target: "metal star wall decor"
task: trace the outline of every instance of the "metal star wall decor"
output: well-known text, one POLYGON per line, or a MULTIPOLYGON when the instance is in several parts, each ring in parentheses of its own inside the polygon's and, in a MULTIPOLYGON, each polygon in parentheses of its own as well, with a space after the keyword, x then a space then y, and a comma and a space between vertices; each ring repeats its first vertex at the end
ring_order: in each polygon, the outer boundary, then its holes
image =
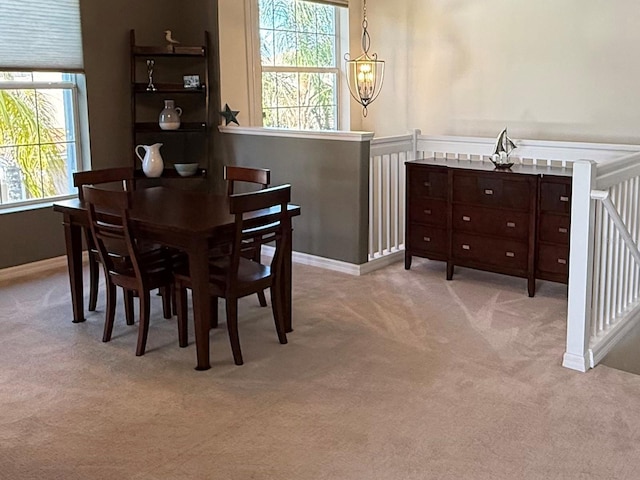
POLYGON ((224 117, 225 121, 225 126, 232 122, 239 126, 236 116, 241 112, 232 110, 228 105, 229 104, 225 104, 225 109, 219 113, 224 117))

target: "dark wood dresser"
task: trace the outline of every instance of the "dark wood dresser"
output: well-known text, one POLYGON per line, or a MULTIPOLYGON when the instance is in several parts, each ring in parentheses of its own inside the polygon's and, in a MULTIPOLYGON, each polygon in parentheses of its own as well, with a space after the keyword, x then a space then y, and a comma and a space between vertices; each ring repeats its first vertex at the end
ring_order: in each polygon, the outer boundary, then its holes
POLYGON ((496 169, 491 163, 463 160, 425 159, 406 162, 406 233, 405 268, 410 269, 412 255, 447 262, 447 279, 452 279, 456 265, 526 278, 529 296, 535 295, 535 278, 567 283, 571 195, 571 171, 557 168, 517 165, 508 170, 496 169))

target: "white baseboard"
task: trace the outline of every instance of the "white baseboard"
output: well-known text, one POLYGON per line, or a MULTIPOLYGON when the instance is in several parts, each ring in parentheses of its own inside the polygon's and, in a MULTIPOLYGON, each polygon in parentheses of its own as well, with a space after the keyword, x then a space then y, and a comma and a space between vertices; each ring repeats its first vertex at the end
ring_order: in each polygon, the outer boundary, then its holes
POLYGON ((586 372, 590 367, 590 362, 588 358, 583 357, 565 352, 562 365, 563 367, 575 370, 581 372, 586 372))
POLYGON ((371 260, 366 263, 360 266, 360 274, 363 275, 382 268, 397 262, 404 261, 404 250, 400 250, 371 260))
MULTIPOLYGON (((404 259, 404 251, 399 251, 372 260, 362 265, 358 265, 327 258, 298 252, 293 252, 292 261, 296 263, 317 267, 339 272, 357 276, 364 275, 404 259)), ((7 268, 0 269, 0 282, 6 282, 15 281, 27 277, 41 275, 56 270, 67 267, 67 259, 65 255, 61 256, 7 268)), ((273 256, 273 247, 267 246, 263 246, 263 254, 267 256, 273 256)), ((83 262, 87 261, 86 252, 83 252, 83 262)))
POLYGON ((594 367, 622 340, 628 335, 630 331, 640 323, 640 307, 637 307, 619 320, 619 323, 612 327, 612 328, 605 338, 593 345, 590 350, 591 354, 591 366, 594 367))
MULTIPOLYGON (((25 264, 12 267, 8 267, 0 270, 0 282, 10 282, 25 278, 26 277, 42 275, 57 270, 66 268, 67 264, 67 258, 65 254, 64 256, 55 257, 25 264)), ((83 252, 83 262, 87 261, 86 252, 83 252)))
MULTIPOLYGON (((358 265, 327 258, 299 252, 293 252, 292 257, 293 262, 305 265, 317 267, 357 276, 363 275, 384 267, 401 260, 404 258, 404 251, 399 251, 392 254, 377 258, 362 265, 358 265)), ((263 255, 272 256, 274 248, 269 246, 263 246, 263 255)))

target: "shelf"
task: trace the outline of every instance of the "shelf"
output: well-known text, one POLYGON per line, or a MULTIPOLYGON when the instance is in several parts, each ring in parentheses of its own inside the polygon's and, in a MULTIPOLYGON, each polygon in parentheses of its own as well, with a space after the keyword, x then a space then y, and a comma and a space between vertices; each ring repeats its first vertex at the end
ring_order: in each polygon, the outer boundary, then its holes
POLYGON ((193 175, 189 176, 180 176, 174 168, 167 167, 163 171, 161 177, 146 177, 146 176, 141 169, 135 169, 134 175, 136 179, 140 179, 167 178, 179 178, 184 179, 207 178, 207 170, 203 168, 199 168, 197 172, 193 175))
POLYGON ((203 84, 201 87, 188 89, 181 84, 175 83, 176 84, 166 83, 154 83, 156 90, 151 91, 147 90, 148 83, 136 83, 134 86, 135 93, 154 94, 174 93, 185 94, 206 94, 206 88, 203 84))
MULTIPOLYGON (((135 31, 130 29, 130 44, 129 55, 130 67, 131 137, 133 145, 161 142, 170 161, 166 165, 163 175, 158 178, 206 178, 206 170, 200 167, 196 174, 190 177, 182 177, 174 170, 174 163, 180 163, 181 157, 190 160, 197 159, 205 169, 210 162, 210 114, 211 102, 209 57, 211 44, 208 30, 203 32, 202 43, 196 39, 187 40, 187 44, 168 45, 164 40, 156 45, 137 45, 135 31), (189 112, 181 121, 180 127, 175 130, 163 130, 158 123, 159 106, 162 99, 174 99, 189 112), (185 74, 198 77, 199 88, 185 88, 183 81, 185 74), (150 74, 155 90, 147 91, 150 74), (154 60, 152 67, 149 60, 154 60)), ((142 171, 136 154, 132 151, 131 163, 136 171, 136 179, 147 178, 142 171)))
POLYGON ((138 133, 147 133, 151 132, 160 133, 178 133, 201 132, 205 132, 207 128, 206 123, 202 122, 183 122, 178 130, 162 130, 157 122, 150 122, 146 123, 135 123, 135 131, 138 133))
POLYGON ((205 47, 201 46, 174 46, 176 47, 168 46, 134 46, 131 53, 135 56, 154 56, 161 57, 165 56, 170 57, 201 57, 205 56, 205 47))

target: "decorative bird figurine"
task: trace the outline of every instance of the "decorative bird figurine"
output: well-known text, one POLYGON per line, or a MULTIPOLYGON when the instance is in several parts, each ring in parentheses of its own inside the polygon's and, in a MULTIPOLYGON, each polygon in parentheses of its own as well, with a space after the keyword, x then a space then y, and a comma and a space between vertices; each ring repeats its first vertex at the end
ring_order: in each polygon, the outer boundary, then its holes
POLYGON ((171 30, 166 30, 164 31, 165 35, 165 39, 166 39, 168 43, 168 47, 173 50, 173 49, 175 45, 180 43, 180 42, 172 38, 172 34, 171 30))

